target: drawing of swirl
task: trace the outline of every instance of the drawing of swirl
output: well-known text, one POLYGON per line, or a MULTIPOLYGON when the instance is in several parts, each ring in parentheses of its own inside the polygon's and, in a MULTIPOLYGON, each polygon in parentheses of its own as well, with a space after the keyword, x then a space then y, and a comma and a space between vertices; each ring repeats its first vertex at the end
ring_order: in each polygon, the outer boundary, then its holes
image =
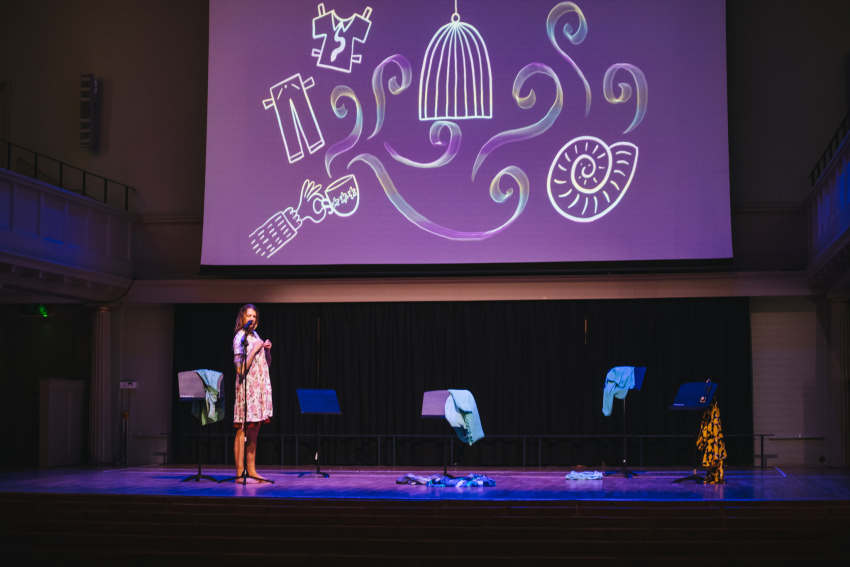
POLYGON ((628 133, 635 129, 643 119, 646 112, 648 100, 648 87, 646 79, 642 71, 636 66, 629 64, 614 64, 606 71, 603 81, 603 89, 604 95, 607 101, 614 104, 624 103, 630 99, 632 92, 631 86, 627 83, 618 83, 621 93, 619 97, 614 97, 613 86, 614 76, 618 70, 622 69, 630 72, 635 81, 637 90, 636 103, 636 114, 631 124, 624 132, 624 134, 628 133))
POLYGON ((586 94, 586 116, 588 115, 591 103, 591 94, 590 85, 577 65, 560 47, 557 42, 555 35, 555 26, 558 19, 563 16, 569 13, 576 13, 579 19, 579 27, 574 32, 572 26, 568 23, 563 26, 563 35, 574 45, 578 45, 585 39, 588 30, 586 19, 579 7, 572 2, 562 2, 553 8, 548 15, 546 24, 547 34, 552 44, 555 48, 573 68, 584 83, 586 94))
POLYGON ((356 95, 352 89, 346 86, 341 85, 334 88, 331 95, 331 104, 335 114, 339 118, 344 118, 347 114, 347 110, 343 105, 337 106, 339 99, 343 97, 351 98, 354 101, 356 109, 356 119, 354 127, 351 133, 344 139, 336 143, 327 150, 325 157, 325 166, 329 177, 332 177, 330 170, 330 165, 333 159, 339 155, 349 150, 355 146, 361 134, 363 125, 363 117, 361 105, 356 95))
POLYGON ((398 192, 382 163, 377 157, 369 154, 360 154, 349 162, 348 167, 359 161, 363 162, 370 166, 391 202, 408 220, 423 230, 446 239, 458 241, 474 241, 483 240, 498 234, 514 222, 522 212, 528 200, 529 192, 529 182, 527 176, 519 167, 509 166, 500 171, 492 181, 490 187, 490 194, 494 201, 501 203, 508 199, 513 193, 513 189, 502 191, 500 185, 501 179, 506 175, 512 177, 518 185, 520 193, 516 210, 511 218, 505 223, 493 230, 481 232, 466 232, 458 231, 441 226, 427 219, 410 206, 398 192))
POLYGON ((622 199, 629 187, 636 169, 638 154, 638 147, 628 142, 620 142, 609 146, 600 139, 590 136, 581 136, 572 140, 560 149, 550 167, 547 184, 547 189, 550 201, 557 212, 568 219, 578 222, 592 222, 610 212, 622 199))
POLYGON ((374 132, 366 139, 370 139, 380 132, 385 116, 386 110, 386 97, 383 86, 383 79, 382 79, 384 68, 391 63, 396 63, 401 70, 401 84, 399 84, 396 76, 391 77, 388 83, 390 91, 393 95, 398 95, 410 86, 412 79, 412 67, 408 60, 402 55, 397 54, 387 58, 376 67, 373 73, 372 86, 376 101, 376 123, 374 132))
POLYGON ((394 159, 409 166, 420 168, 433 168, 440 167, 449 163, 459 152, 461 141, 461 131, 459 126, 451 121, 440 120, 433 123, 430 128, 430 140, 432 145, 437 146, 444 145, 439 136, 442 129, 445 128, 449 129, 450 137, 446 150, 442 156, 433 162, 427 163, 421 163, 410 160, 401 156, 386 142, 384 144, 386 149, 394 159))
POLYGON ((536 74, 543 74, 551 77, 555 84, 556 90, 555 100, 546 115, 539 121, 532 125, 500 133, 494 136, 483 145, 473 165, 472 176, 473 181, 478 170, 488 155, 501 146, 508 143, 528 140, 544 133, 550 128, 560 113, 563 106, 563 93, 559 79, 551 68, 541 63, 530 63, 520 70, 514 82, 512 93, 519 106, 524 109, 532 108, 536 101, 536 94, 532 89, 526 97, 520 96, 520 90, 528 78, 536 74))

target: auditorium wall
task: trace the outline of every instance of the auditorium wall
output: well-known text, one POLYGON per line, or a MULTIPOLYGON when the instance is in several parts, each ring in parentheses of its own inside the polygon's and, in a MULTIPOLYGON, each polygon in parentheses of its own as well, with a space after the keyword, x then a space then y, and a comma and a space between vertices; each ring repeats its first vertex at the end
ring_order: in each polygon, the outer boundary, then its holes
MULTIPOLYGON (((755 433, 773 433, 775 437, 766 440, 764 449, 768 465, 796 465, 819 466, 825 456, 826 377, 829 371, 828 347, 829 309, 809 297, 783 297, 779 298, 750 298, 753 369, 753 413, 755 433)), ((755 455, 761 455, 760 443, 755 439, 755 455)))
MULTIPOLYGON (((11 81, 11 134, 12 142, 138 188, 132 209, 140 215, 138 276, 145 278, 191 278, 197 274, 203 200, 206 119, 208 8, 205 0, 139 0, 116 3, 105 0, 36 0, 29 2, 0 0, 0 80, 11 81), (92 72, 102 81, 101 148, 93 152, 79 146, 79 74, 92 72)), ((850 4, 836 0, 808 4, 759 1, 728 1, 727 20, 731 203, 733 211, 733 242, 737 270, 777 270, 805 268, 805 226, 801 205, 808 191, 806 177, 847 110, 845 54, 850 53, 850 36, 845 32, 850 18, 850 4)))
POLYGON ((120 422, 122 409, 130 411, 129 424, 128 463, 165 463, 168 449, 168 439, 166 435, 170 430, 172 399, 173 305, 124 305, 115 310, 113 318, 113 360, 117 361, 112 380, 113 390, 118 394, 113 402, 115 423, 120 422), (120 391, 119 382, 136 382, 138 387, 134 390, 120 391))

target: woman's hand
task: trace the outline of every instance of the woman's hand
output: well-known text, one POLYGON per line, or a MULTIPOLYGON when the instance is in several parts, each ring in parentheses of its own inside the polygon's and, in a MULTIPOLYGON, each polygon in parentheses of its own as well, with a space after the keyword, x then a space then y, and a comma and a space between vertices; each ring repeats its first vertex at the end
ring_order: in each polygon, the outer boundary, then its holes
POLYGON ((266 340, 263 344, 263 348, 268 349, 272 348, 272 344, 270 340, 266 340))

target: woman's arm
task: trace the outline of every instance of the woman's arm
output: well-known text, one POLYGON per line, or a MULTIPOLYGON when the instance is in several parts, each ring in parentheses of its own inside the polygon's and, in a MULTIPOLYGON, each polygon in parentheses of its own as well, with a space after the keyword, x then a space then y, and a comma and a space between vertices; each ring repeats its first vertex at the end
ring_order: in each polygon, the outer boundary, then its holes
POLYGON ((247 354, 247 365, 241 364, 242 360, 242 353, 240 352, 235 355, 234 360, 236 369, 239 376, 245 376, 251 367, 255 356, 259 350, 263 348, 264 343, 260 341, 256 341, 247 354))

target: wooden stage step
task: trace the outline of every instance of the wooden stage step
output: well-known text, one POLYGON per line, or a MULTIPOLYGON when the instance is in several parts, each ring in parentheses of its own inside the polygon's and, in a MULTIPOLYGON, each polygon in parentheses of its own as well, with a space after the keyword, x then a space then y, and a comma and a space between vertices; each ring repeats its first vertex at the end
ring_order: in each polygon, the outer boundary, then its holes
POLYGON ((270 560, 277 564, 306 565, 433 565, 436 560, 459 559, 466 565, 561 564, 568 558, 589 564, 660 565, 684 562, 704 564, 718 560, 754 564, 846 563, 846 536, 850 523, 850 501, 718 502, 484 501, 292 500, 273 498, 246 498, 0 493, 0 542, 4 557, 39 562, 138 565, 160 562, 174 563, 199 560, 213 565, 270 560))

